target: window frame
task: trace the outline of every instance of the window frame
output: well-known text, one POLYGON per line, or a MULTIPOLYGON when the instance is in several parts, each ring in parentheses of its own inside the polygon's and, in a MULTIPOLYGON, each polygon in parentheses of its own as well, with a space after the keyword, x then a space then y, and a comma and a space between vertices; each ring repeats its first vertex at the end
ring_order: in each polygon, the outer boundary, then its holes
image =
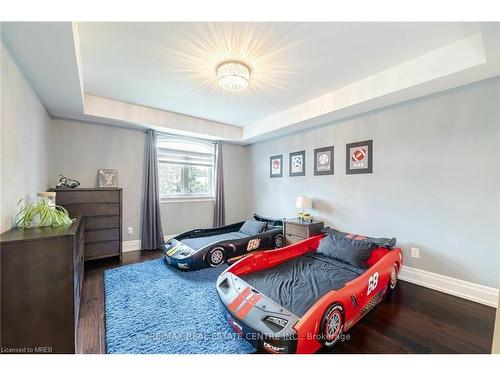
MULTIPOLYGON (((157 154, 158 170, 161 163, 172 165, 181 165, 181 193, 163 194, 160 193, 160 202, 192 202, 213 201, 215 198, 215 142, 193 138, 181 137, 162 134, 158 134, 156 154, 157 154), (211 156, 211 165, 203 164, 175 162, 160 161, 161 154, 159 145, 161 137, 162 139, 176 141, 209 146, 213 149, 212 153, 204 153, 192 151, 184 153, 193 155, 197 154, 201 156, 211 156), (209 177, 208 175, 209 185, 209 190, 207 194, 199 193, 188 193, 189 169, 192 166, 203 166, 208 167, 209 177)), ((177 152, 182 155, 182 151, 173 150, 175 154, 177 152)))

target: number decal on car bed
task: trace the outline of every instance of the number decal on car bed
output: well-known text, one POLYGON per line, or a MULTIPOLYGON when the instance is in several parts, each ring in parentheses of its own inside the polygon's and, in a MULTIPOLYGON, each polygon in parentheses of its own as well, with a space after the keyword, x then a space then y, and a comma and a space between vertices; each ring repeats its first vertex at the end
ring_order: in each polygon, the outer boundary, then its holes
POLYGON ((261 239, 257 238, 249 241, 247 247, 247 251, 255 250, 259 248, 261 239))
POLYGON ((367 296, 374 290, 376 289, 378 282, 379 274, 380 273, 376 272, 371 276, 370 277, 368 283, 367 296))

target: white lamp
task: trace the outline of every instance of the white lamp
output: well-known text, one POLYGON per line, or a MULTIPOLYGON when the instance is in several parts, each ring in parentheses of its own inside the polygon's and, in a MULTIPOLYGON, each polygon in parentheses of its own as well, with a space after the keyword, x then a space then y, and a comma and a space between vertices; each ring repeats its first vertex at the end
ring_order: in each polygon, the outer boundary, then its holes
POLYGON ((302 213, 306 213, 305 209, 311 209, 312 207, 312 200, 310 197, 304 196, 299 196, 297 197, 296 206, 298 208, 303 209, 302 213))

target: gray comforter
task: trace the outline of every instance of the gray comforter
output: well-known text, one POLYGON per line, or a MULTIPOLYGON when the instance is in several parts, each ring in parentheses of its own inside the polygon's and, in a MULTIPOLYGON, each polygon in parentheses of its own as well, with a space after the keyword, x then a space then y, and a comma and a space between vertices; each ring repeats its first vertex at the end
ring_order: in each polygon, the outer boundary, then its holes
POLYGON ((218 242, 222 241, 239 239, 247 237, 249 235, 241 232, 229 232, 231 233, 220 234, 211 236, 203 237, 182 239, 181 242, 188 246, 194 250, 198 250, 202 248, 207 245, 218 242))
POLYGON ((323 255, 315 253, 310 253, 290 260, 272 268, 241 276, 241 278, 257 290, 296 315, 300 317, 320 298, 328 292, 342 288, 345 284, 362 274, 366 270, 356 268, 323 255))

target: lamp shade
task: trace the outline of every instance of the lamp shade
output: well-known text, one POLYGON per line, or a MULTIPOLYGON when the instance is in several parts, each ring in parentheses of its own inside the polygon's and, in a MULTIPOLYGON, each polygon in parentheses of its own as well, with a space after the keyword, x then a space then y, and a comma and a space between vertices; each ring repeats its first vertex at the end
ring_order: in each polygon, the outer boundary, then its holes
POLYGON ((296 206, 297 208, 306 209, 311 209, 312 207, 312 201, 310 197, 304 196, 299 196, 297 197, 296 206))

